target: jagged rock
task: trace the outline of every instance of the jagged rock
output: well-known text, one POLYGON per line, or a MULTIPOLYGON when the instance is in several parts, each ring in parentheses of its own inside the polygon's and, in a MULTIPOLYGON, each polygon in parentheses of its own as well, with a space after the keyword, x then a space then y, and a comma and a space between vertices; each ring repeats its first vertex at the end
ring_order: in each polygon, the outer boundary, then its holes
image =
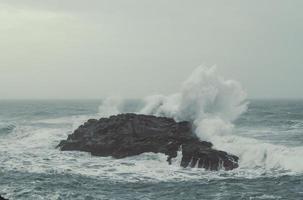
POLYGON ((146 152, 163 153, 168 156, 167 161, 171 164, 171 159, 176 157, 178 150, 182 150, 182 157, 181 166, 186 167, 196 167, 212 170, 216 170, 220 169, 231 170, 238 167, 238 157, 229 154, 225 152, 213 149, 211 143, 199 140, 193 133, 191 123, 186 121, 180 122, 176 122, 172 118, 158 117, 147 115, 129 114, 112 116, 108 118, 101 118, 100 120, 92 119, 88 120, 85 124, 80 126, 74 133, 68 136, 67 140, 62 140, 58 146, 62 151, 82 151, 89 152, 93 155, 98 156, 111 156, 115 158, 123 158, 138 155, 146 152))

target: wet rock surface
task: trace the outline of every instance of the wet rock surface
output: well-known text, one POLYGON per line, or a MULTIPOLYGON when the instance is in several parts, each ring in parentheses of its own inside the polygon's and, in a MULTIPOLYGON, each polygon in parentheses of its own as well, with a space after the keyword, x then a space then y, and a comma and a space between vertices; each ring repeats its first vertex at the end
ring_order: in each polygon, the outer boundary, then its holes
POLYGON ((73 134, 69 135, 67 139, 60 142, 58 146, 62 151, 82 151, 89 152, 93 155, 98 156, 111 156, 115 158, 123 158, 149 152, 167 154, 167 160, 170 164, 172 159, 176 157, 179 150, 182 150, 182 160, 180 165, 183 167, 195 167, 204 168, 210 170, 218 170, 220 169, 231 170, 238 167, 238 157, 212 148, 212 143, 199 140, 193 133, 191 123, 186 121, 178 122, 170 118, 162 117, 157 117, 149 115, 139 115, 130 113, 113 116, 106 118, 101 118, 100 120, 92 119, 88 120, 85 124, 76 129, 73 134))

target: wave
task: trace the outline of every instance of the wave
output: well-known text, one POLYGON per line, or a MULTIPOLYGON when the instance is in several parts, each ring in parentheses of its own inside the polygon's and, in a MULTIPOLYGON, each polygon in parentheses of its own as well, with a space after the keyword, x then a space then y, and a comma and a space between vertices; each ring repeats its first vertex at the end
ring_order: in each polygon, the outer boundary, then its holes
MULTIPOLYGON (((178 121, 186 120, 193 122, 195 129, 195 133, 200 139, 211 141, 217 149, 221 149, 239 156, 240 160, 240 169, 259 169, 267 171, 277 170, 295 172, 303 172, 303 162, 299 162, 301 156, 303 152, 303 147, 297 147, 294 148, 266 143, 252 138, 239 136, 235 134, 233 122, 242 114, 247 111, 248 106, 247 95, 239 82, 232 80, 227 80, 218 74, 216 68, 198 67, 187 80, 183 83, 180 91, 174 94, 168 95, 155 95, 144 98, 143 105, 139 108, 132 110, 132 112, 143 114, 150 114, 160 116, 171 117, 178 121)), ((108 98, 99 107, 100 116, 109 116, 114 114, 123 113, 126 109, 124 99, 108 98)))

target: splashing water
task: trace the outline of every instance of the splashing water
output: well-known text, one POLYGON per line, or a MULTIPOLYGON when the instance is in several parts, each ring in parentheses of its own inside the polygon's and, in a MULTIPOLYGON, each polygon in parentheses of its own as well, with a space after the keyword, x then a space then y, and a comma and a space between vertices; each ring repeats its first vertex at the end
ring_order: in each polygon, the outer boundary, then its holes
MULTIPOLYGON (((246 94, 238 82, 230 80, 226 80, 222 77, 218 75, 215 67, 208 68, 204 67, 198 67, 192 74, 183 84, 180 92, 169 96, 159 95, 150 96, 144 99, 145 105, 137 112, 143 114, 149 114, 159 116, 164 116, 173 118, 178 121, 186 120, 194 123, 197 128, 196 134, 202 139, 210 139, 211 135, 226 133, 233 127, 232 122, 240 116, 247 109, 246 94)), ((102 104, 99 109, 101 116, 109 116, 123 112, 123 102, 121 99, 111 98, 107 98, 102 104)))
MULTIPOLYGON (((234 130, 234 121, 247 110, 248 105, 246 92, 242 89, 241 84, 236 81, 225 79, 217 73, 216 67, 206 68, 208 67, 198 67, 192 74, 183 84, 179 92, 168 96, 160 95, 147 96, 144 100, 144 105, 140 109, 132 111, 141 114, 150 114, 160 116, 171 117, 178 121, 186 120, 192 122, 195 127, 195 134, 202 140, 207 140, 212 142, 215 148, 221 149, 239 156, 240 158, 240 169, 261 169, 262 171, 279 170, 285 170, 295 172, 303 172, 303 162, 296 162, 303 151, 303 147, 298 147, 294 148, 266 143, 247 137, 243 137, 233 134, 234 130)), ((123 100, 112 98, 104 101, 100 108, 100 113, 104 116, 108 116, 113 114, 122 113, 126 109, 123 105, 123 100)))
POLYGON ((247 103, 245 102, 246 94, 243 90, 238 82, 230 80, 226 80, 217 74, 215 67, 210 68, 198 67, 192 74, 183 84, 180 92, 167 97, 163 96, 155 96, 147 98, 145 107, 139 112, 147 114, 161 115, 174 118, 178 121, 183 120, 192 121, 197 128, 195 133, 202 139, 211 139, 212 135, 220 134, 229 132, 233 126, 232 121, 238 118, 247 108, 247 103))

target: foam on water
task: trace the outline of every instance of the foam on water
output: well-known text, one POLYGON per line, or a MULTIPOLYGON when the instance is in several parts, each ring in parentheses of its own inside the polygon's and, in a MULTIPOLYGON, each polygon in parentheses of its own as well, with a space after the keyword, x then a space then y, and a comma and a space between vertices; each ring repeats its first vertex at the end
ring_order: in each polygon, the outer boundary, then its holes
MULTIPOLYGON (((211 173, 196 169, 184 169, 179 166, 181 158, 181 152, 173 161, 173 165, 168 165, 166 156, 162 154, 147 153, 123 159, 114 159, 110 157, 96 157, 84 152, 62 152, 55 148, 61 139, 65 139, 68 134, 72 132, 72 128, 59 129, 51 128, 36 128, 32 126, 23 126, 16 128, 14 132, 4 139, 0 140, 0 160, 1 164, 0 169, 13 170, 20 172, 39 173, 60 173, 77 174, 119 181, 137 182, 138 181, 156 181, 189 180, 214 177, 211 173)), ((73 124, 81 124, 84 118, 89 116, 78 117, 78 121, 74 121, 73 124)), ((56 123, 66 123, 66 119, 58 119, 56 123)), ((72 122, 75 117, 71 117, 68 121, 72 122)), ((50 120, 51 123, 57 120, 50 120)), ((215 177, 220 178, 218 174, 215 177)))
POLYGON ((256 177, 264 174, 245 170, 237 170, 230 172, 221 171, 219 172, 211 172, 200 169, 184 169, 179 166, 181 158, 181 152, 173 161, 173 165, 168 165, 166 156, 162 154, 147 153, 137 156, 121 159, 114 159, 110 157, 96 157, 84 152, 62 152, 55 148, 59 141, 66 138, 74 129, 76 127, 92 116, 75 116, 55 119, 43 120, 43 123, 50 123, 63 124, 70 123, 69 127, 64 128, 57 126, 61 128, 44 128, 32 126, 35 122, 40 123, 42 121, 33 121, 28 125, 17 126, 15 130, 4 138, 0 140, 0 162, 2 163, 0 169, 13 170, 21 172, 54 174, 52 173, 69 174, 77 174, 119 181, 135 182, 140 181, 156 182, 161 181, 172 181, 222 179, 233 177, 256 177))

